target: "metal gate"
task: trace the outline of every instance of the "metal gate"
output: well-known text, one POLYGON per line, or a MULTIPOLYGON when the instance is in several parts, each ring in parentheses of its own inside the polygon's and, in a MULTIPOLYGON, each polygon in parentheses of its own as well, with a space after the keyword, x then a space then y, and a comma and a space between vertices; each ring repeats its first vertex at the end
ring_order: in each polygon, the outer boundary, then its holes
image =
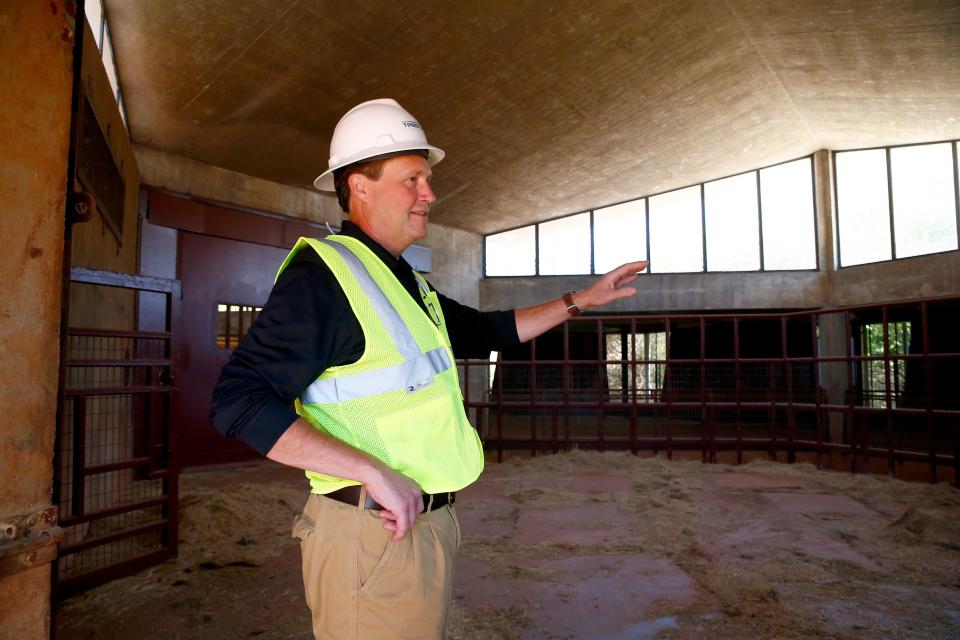
POLYGON ((132 300, 130 327, 145 327, 142 315, 157 317, 161 330, 150 331, 68 327, 65 353, 62 420, 58 427, 55 467, 54 499, 60 510, 60 523, 65 533, 54 574, 55 592, 59 598, 158 563, 174 555, 177 547, 177 470, 174 465, 170 413, 172 366, 171 331, 173 312, 180 297, 178 281, 73 268, 70 282, 106 288, 132 300))

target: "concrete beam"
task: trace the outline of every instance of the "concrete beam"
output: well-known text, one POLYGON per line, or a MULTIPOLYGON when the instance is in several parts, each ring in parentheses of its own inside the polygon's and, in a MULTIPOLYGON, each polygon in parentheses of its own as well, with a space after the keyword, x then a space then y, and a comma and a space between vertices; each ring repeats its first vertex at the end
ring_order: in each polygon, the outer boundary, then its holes
MULTIPOLYGON (((824 274, 813 271, 798 272, 665 274, 642 275, 636 284, 639 293, 634 297, 619 301, 604 310, 616 313, 660 313, 767 309, 804 309, 820 307, 826 298, 824 274)), ((509 308, 535 304, 559 297, 565 291, 571 289, 578 290, 587 286, 597 276, 548 276, 534 277, 487 278, 480 282, 480 302, 483 309, 509 308)))
POLYGON ((316 191, 282 184, 204 163, 187 157, 136 144, 134 150, 141 173, 142 181, 145 185, 191 195, 217 203, 224 203, 236 207, 270 212, 320 223, 326 222, 337 227, 344 216, 334 196, 322 194, 316 191))

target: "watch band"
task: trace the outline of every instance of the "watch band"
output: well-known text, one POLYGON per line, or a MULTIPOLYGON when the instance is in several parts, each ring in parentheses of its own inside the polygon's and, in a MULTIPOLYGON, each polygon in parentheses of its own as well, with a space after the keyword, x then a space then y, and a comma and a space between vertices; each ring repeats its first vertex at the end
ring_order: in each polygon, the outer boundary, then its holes
POLYGON ((562 295, 562 299, 570 316, 578 316, 582 311, 575 301, 573 296, 577 292, 571 290, 566 292, 562 295))

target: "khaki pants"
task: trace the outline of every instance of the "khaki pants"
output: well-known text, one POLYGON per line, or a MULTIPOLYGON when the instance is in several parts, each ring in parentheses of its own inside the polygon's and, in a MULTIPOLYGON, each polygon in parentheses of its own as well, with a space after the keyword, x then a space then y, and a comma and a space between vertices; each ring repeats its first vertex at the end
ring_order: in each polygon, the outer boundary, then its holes
POLYGON ((442 637, 451 593, 454 564, 460 541, 459 523, 452 505, 419 515, 413 528, 398 542, 390 540, 393 534, 383 528, 383 519, 371 511, 338 502, 312 493, 302 512, 294 521, 293 536, 300 540, 306 600, 312 615, 313 632, 317 640, 437 639, 442 637))

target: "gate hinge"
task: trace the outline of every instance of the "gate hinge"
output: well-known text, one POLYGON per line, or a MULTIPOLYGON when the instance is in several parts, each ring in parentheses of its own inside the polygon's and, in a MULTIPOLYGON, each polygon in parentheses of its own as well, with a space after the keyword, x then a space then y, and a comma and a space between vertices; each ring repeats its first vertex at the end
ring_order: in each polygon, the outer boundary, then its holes
POLYGON ((58 543, 64 536, 64 530, 58 526, 58 507, 49 506, 39 511, 0 518, 0 579, 53 561, 58 556, 58 543))

